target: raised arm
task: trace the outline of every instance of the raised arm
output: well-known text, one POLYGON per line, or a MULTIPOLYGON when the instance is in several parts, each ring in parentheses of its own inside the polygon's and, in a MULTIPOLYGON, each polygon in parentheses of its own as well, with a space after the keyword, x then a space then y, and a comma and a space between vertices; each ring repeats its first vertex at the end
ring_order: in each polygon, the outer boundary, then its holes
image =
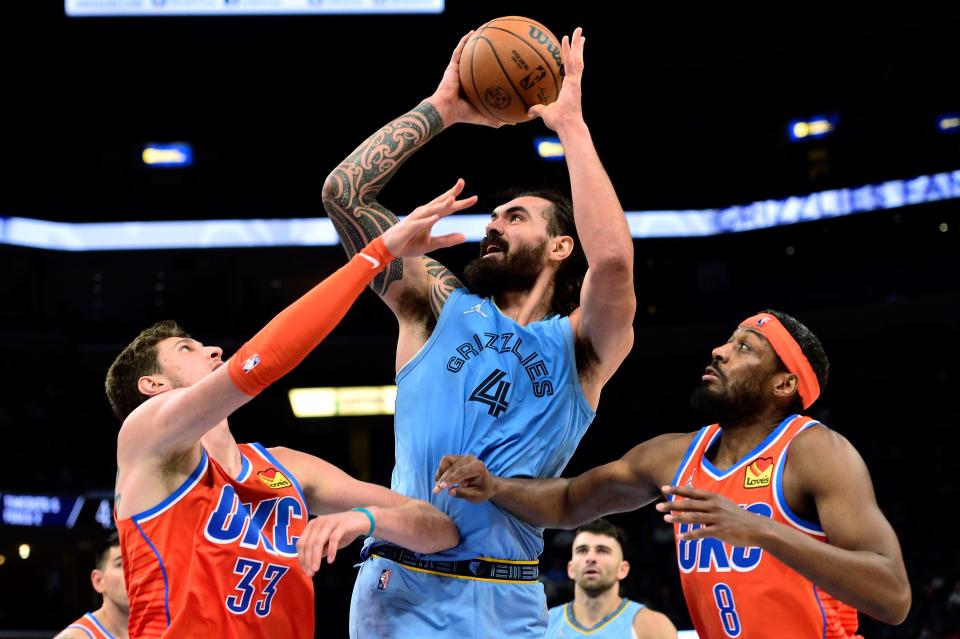
POLYGON ((541 479, 507 478, 491 475, 482 461, 472 456, 449 455, 442 458, 437 472, 434 492, 448 490, 450 495, 476 503, 491 500, 519 518, 539 527, 572 528, 607 514, 634 510, 655 500, 660 496, 659 487, 664 479, 671 477, 692 437, 688 434, 668 434, 651 439, 633 448, 619 460, 594 468, 572 479, 563 478, 541 479))
POLYGON ((357 480, 331 464, 311 455, 290 449, 277 448, 270 451, 294 473, 301 485, 311 513, 322 515, 311 521, 297 545, 301 563, 309 575, 319 569, 322 558, 332 563, 338 549, 350 544, 358 536, 367 534, 373 527, 376 537, 421 553, 439 552, 455 546, 460 539, 453 520, 426 502, 409 498, 381 486, 357 480), (350 509, 364 507, 370 514, 370 518, 363 512, 350 509))
MULTIPOLYGON (((379 192, 408 158, 442 130, 457 122, 469 122, 498 126, 502 124, 484 117, 459 95, 459 62, 462 51, 470 34, 463 37, 454 51, 437 91, 409 112, 395 119, 377 131, 352 152, 325 180, 322 194, 324 206, 336 229, 348 256, 352 256, 391 226, 397 222, 397 217, 377 200, 379 192)), ((426 256, 394 261, 371 285, 374 291, 381 296, 402 322, 416 322, 431 328, 449 294, 463 285, 442 265, 426 256)), ((458 196, 464 185, 459 181, 453 194, 458 196)))
POLYGON ((562 88, 557 101, 547 106, 538 105, 531 108, 531 113, 542 118, 545 124, 557 133, 563 146, 570 178, 572 199, 576 228, 589 266, 581 290, 581 306, 571 317, 577 329, 577 337, 588 349, 591 361, 582 363, 580 372, 590 386, 599 385, 591 395, 599 395, 599 389, 613 374, 631 349, 633 342, 633 321, 636 304, 633 279, 633 244, 623 210, 612 184, 599 158, 583 116, 581 104, 581 88, 584 65, 584 36, 578 27, 570 40, 565 36, 561 43, 565 72, 562 88), (589 364, 587 371, 582 364, 589 364))
POLYGON ((122 427, 118 441, 118 457, 121 467, 135 469, 144 459, 164 462, 195 447, 202 436, 266 387, 294 368, 340 321, 371 279, 395 256, 411 256, 464 241, 462 233, 433 237, 430 230, 439 218, 461 208, 474 200, 457 201, 452 195, 446 194, 411 213, 403 222, 393 227, 379 240, 280 313, 249 341, 224 365, 218 349, 203 346, 192 340, 170 341, 171 354, 159 353, 159 362, 168 361, 176 373, 180 349, 200 348, 210 352, 199 366, 210 366, 210 372, 191 385, 168 390, 171 380, 162 375, 144 376, 139 382, 141 392, 152 397, 131 413, 122 427))
POLYGON ((707 492, 672 486, 666 491, 685 498, 657 505, 669 522, 699 523, 704 526, 684 534, 683 539, 717 537, 732 545, 761 547, 836 598, 885 623, 898 624, 907 616, 911 601, 911 591, 896 534, 878 506, 868 471, 860 455, 848 441, 834 431, 818 427, 802 433, 792 442, 784 479, 784 492, 790 504, 811 504, 829 543, 823 543, 790 527, 743 510, 729 500, 707 492))

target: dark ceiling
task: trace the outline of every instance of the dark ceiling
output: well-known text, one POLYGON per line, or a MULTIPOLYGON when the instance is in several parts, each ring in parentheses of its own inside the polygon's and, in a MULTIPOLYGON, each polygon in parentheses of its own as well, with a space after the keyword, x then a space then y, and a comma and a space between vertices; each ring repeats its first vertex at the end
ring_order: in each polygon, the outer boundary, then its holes
MULTIPOLYGON (((583 25, 587 37, 584 109, 598 146, 627 209, 710 207, 960 167, 960 136, 938 136, 933 117, 941 112, 960 111, 960 88, 954 68, 960 53, 960 9, 911 5, 894 12, 809 4, 760 13, 725 3, 703 8, 683 3, 618 3, 468 2, 450 0, 443 15, 106 19, 66 19, 58 3, 6 10, 0 21, 0 64, 4 126, 0 159, 0 214, 63 220, 168 219, 222 217, 296 217, 322 214, 318 194, 323 177, 365 136, 433 91, 460 33, 505 13, 529 15, 561 34, 583 25), (144 141, 186 140, 194 144, 197 164, 187 172, 149 173, 139 165, 139 147, 144 141), (788 144, 787 120, 823 113, 840 114, 838 133, 825 143, 788 144)), ((443 136, 412 161, 386 195, 400 211, 461 175, 481 194, 510 182, 564 182, 563 165, 544 168, 533 152, 532 137, 545 132, 540 122, 496 131, 466 127, 443 136)))

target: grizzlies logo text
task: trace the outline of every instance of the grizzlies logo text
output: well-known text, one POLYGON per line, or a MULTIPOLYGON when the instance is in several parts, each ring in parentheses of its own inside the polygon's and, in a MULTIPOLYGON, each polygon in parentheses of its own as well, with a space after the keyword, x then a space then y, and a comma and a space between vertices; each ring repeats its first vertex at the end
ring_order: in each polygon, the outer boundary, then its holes
MULTIPOLYGON (((515 333, 493 333, 485 332, 482 337, 478 334, 474 334, 471 341, 465 342, 456 348, 458 356, 454 356, 449 359, 446 366, 447 370, 454 373, 460 372, 465 364, 475 357, 479 357, 485 350, 491 350, 497 353, 509 353, 515 356, 529 377, 534 395, 538 397, 552 396, 554 392, 553 382, 549 379, 550 373, 546 363, 536 351, 528 355, 524 355, 521 349, 523 341, 522 337, 514 340, 515 333)), ((485 392, 478 387, 473 394, 485 392)))

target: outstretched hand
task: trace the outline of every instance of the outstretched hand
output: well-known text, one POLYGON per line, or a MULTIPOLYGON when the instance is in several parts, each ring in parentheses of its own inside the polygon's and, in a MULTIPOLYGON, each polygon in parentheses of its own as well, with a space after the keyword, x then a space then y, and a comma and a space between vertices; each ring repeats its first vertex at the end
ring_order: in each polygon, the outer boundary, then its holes
POLYGON ((678 535, 678 540, 685 541, 710 537, 718 538, 732 546, 758 546, 763 527, 773 521, 769 518, 759 515, 741 508, 731 500, 719 494, 687 486, 664 486, 661 491, 667 496, 674 495, 676 499, 656 504, 656 509, 664 514, 664 520, 668 523, 689 524, 699 526, 678 535))
POLYGON ((465 184, 463 179, 458 179, 457 183, 450 189, 430 202, 417 208, 408 216, 384 232, 382 237, 385 247, 394 257, 416 257, 437 249, 453 246, 465 242, 465 236, 461 233, 453 233, 437 236, 432 235, 433 226, 441 218, 474 205, 478 199, 476 195, 460 200, 456 199, 464 189, 465 184))
POLYGON ((308 522, 302 534, 296 543, 298 559, 305 573, 312 577, 319 569, 324 557, 329 564, 334 562, 338 550, 350 544, 358 537, 366 533, 369 528, 369 521, 365 515, 357 511, 348 511, 329 515, 320 516, 308 522))
POLYGON ((464 98, 460 90, 460 61, 463 50, 475 31, 471 31, 462 37, 454 51, 438 87, 432 96, 428 99, 438 111, 446 126, 459 122, 479 124, 496 128, 503 126, 504 122, 483 113, 474 108, 468 100, 464 98))
POLYGON ((529 117, 541 117, 546 126, 555 131, 559 131, 565 124, 582 120, 581 84, 584 67, 584 48, 585 38, 582 34, 582 28, 577 27, 570 38, 563 36, 561 43, 561 54, 564 67, 564 76, 561 88, 557 100, 547 105, 538 104, 531 107, 528 112, 529 117))
POLYGON ((436 483, 433 490, 435 494, 445 490, 452 496, 465 499, 473 503, 479 503, 487 500, 492 496, 494 479, 484 463, 473 455, 446 455, 441 460, 436 475, 436 483))

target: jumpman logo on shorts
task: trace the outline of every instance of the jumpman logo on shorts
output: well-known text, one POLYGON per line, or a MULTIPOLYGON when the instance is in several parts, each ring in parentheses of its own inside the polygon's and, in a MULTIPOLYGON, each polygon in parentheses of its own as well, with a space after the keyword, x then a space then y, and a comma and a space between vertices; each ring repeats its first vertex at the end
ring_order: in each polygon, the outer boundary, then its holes
POLYGON ((484 299, 479 303, 471 307, 463 312, 463 314, 477 313, 485 318, 489 317, 482 311, 482 305, 488 300, 484 299))

